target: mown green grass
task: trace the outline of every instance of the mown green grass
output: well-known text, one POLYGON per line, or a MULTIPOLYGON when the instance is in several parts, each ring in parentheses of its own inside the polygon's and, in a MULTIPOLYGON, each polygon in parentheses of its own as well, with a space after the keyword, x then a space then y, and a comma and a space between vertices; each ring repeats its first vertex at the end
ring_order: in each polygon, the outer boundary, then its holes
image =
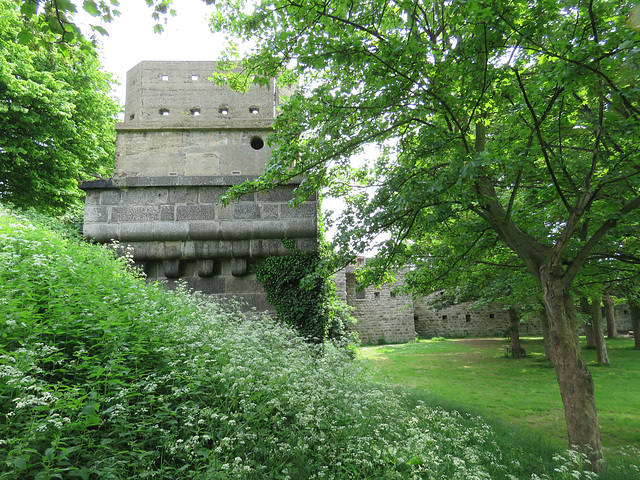
MULTIPOLYGON (((422 340, 407 344, 364 347, 359 350, 359 355, 374 362, 379 368, 377 376, 379 380, 412 388, 431 396, 472 409, 485 416, 532 430, 556 441, 558 445, 566 445, 566 432, 563 409, 554 370, 544 359, 542 338, 531 337, 521 339, 528 356, 521 359, 506 358, 504 354, 508 339, 454 339, 443 341, 422 340)), ((640 351, 633 350, 633 339, 620 338, 607 341, 611 366, 597 366, 594 350, 582 350, 596 385, 596 400, 606 454, 617 456, 629 445, 640 446, 640 351)))

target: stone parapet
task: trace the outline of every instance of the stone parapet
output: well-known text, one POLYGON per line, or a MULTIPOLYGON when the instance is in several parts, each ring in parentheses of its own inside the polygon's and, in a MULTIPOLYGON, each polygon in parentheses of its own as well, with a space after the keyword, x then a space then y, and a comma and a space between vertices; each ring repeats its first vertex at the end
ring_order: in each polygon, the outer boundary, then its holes
POLYGON ((87 238, 104 243, 114 240, 133 245, 134 258, 143 260, 182 257, 189 258, 204 258, 208 256, 224 258, 242 257, 259 258, 288 253, 280 241, 285 237, 295 240, 302 251, 315 251, 317 247, 317 202, 314 197, 295 209, 289 205, 295 185, 286 185, 265 193, 253 193, 225 206, 221 199, 230 185, 209 185, 205 182, 194 182, 173 186, 166 179, 146 178, 146 186, 133 182, 135 187, 119 186, 129 184, 130 178, 123 181, 92 181, 81 185, 87 192, 85 211, 84 234, 87 238))

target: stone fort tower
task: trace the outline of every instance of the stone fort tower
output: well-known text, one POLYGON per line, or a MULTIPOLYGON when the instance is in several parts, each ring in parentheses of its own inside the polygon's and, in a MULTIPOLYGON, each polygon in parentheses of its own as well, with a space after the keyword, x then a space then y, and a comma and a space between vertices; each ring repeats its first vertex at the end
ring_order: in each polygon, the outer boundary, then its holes
POLYGON ((110 179, 84 182, 81 186, 86 192, 84 236, 104 244, 116 240, 130 246, 134 260, 152 280, 165 280, 171 288, 179 278, 190 287, 210 295, 242 297, 248 304, 262 310, 269 307, 264 291, 251 272, 251 267, 266 257, 288 253, 281 242, 284 237, 294 239, 300 251, 315 251, 317 247, 317 201, 314 197, 298 208, 288 207, 296 181, 267 192, 247 195, 225 207, 219 200, 229 187, 257 177, 263 172, 271 152, 265 141, 271 129, 280 96, 291 92, 280 91, 273 80, 268 87, 252 86, 246 95, 212 83, 207 79, 216 68, 216 62, 141 62, 127 73, 125 117, 117 126, 115 175, 110 179))

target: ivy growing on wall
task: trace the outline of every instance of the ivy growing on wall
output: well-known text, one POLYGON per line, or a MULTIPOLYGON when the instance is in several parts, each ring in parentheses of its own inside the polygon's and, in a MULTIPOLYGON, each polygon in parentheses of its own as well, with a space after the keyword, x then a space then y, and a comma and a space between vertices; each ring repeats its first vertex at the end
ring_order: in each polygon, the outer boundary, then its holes
POLYGON ((291 252, 289 255, 268 257, 257 269, 256 276, 265 289, 268 301, 275 306, 277 314, 281 320, 297 329, 299 333, 311 343, 321 343, 328 338, 340 338, 345 336, 346 323, 353 321, 348 312, 348 308, 336 299, 336 289, 323 266, 321 255, 317 253, 305 253, 296 251, 295 240, 286 239, 282 241, 291 252))

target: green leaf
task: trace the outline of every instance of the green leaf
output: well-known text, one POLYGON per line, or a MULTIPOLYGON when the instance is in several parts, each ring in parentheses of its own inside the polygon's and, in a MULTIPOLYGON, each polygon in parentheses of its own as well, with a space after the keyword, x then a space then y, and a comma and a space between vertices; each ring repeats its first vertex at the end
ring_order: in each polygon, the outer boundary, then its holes
POLYGON ((92 16, 96 17, 101 15, 101 12, 94 0, 84 0, 83 5, 83 9, 92 16))
POLYGON ((11 462, 17 469, 22 470, 26 468, 27 466, 27 460, 24 456, 20 456, 11 460, 11 462))

